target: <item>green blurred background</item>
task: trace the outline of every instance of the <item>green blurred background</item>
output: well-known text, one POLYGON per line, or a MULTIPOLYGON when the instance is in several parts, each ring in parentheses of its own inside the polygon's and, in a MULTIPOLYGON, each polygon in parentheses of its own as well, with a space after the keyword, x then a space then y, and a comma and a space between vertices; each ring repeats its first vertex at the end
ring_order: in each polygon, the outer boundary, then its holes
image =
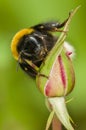
POLYGON ((68 109, 73 119, 76 124, 76 130, 86 130, 86 74, 86 62, 85 58, 86 54, 86 37, 85 39, 86 33, 86 0, 41 0, 43 1, 37 0, 0 0, 0 130, 44 130, 47 118, 48 118, 49 113, 45 105, 45 100, 44 98, 37 89, 34 82, 19 68, 18 72, 16 71, 16 67, 17 65, 15 60, 13 59, 10 48, 11 41, 16 32, 26 27, 26 28, 44 21, 51 20, 58 20, 62 21, 66 18, 67 18, 69 11, 79 5, 81 5, 81 7, 77 13, 75 15, 70 25, 70 28, 69 33, 67 39, 75 48, 76 52, 76 56, 74 61, 74 65, 76 74, 76 83, 74 91, 68 96, 68 99, 74 96, 74 100, 67 104, 68 109))

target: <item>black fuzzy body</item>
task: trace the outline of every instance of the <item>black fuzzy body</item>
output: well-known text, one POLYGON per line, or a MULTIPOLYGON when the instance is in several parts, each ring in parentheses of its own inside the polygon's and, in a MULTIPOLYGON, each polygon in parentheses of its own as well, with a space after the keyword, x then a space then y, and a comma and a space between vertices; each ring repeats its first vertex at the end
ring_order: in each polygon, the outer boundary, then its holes
POLYGON ((19 59, 19 62, 19 63, 22 69, 28 74, 33 77, 35 77, 36 76, 38 72, 37 71, 33 65, 37 66, 39 68, 42 63, 43 62, 44 62, 45 57, 46 57, 55 44, 58 38, 56 36, 52 35, 52 32, 58 32, 58 29, 64 26, 67 20, 64 21, 64 22, 60 24, 61 23, 55 22, 50 22, 36 25, 36 26, 31 27, 34 31, 29 34, 23 36, 19 42, 17 46, 17 50, 19 54, 20 57, 18 58, 21 59, 21 63, 19 59), (30 61, 32 64, 32 65, 26 62, 26 60, 30 61))

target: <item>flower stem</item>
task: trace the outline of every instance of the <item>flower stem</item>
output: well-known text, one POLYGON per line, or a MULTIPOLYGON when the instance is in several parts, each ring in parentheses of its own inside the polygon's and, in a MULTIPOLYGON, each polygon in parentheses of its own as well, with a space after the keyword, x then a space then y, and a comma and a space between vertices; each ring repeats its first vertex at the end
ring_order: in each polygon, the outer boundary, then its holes
POLYGON ((52 121, 52 130, 62 130, 62 126, 61 123, 56 116, 55 114, 52 121))

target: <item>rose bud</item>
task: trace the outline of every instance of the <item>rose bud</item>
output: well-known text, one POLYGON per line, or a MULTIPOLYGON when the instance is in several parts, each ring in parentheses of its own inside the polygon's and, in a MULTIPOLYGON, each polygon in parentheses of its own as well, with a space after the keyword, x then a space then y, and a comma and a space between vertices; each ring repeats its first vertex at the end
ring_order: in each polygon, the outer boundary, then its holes
MULTIPOLYGON (((57 55, 54 62, 53 62, 52 66, 51 66, 51 62, 48 63, 46 71, 48 71, 47 75, 44 73, 44 68, 43 70, 41 69, 40 73, 37 78, 37 85, 41 92, 47 97, 53 97, 64 96, 71 92, 74 87, 75 81, 75 76, 73 67, 72 62, 70 56, 71 56, 73 52, 69 50, 67 50, 67 43, 65 43, 62 51, 61 54, 57 55), (50 72, 47 70, 50 69, 50 72), (40 75, 42 74, 45 76, 40 75), (46 76, 48 77, 47 79, 46 76), (51 67, 51 69, 49 68, 51 67)), ((52 59, 49 60, 52 61, 52 59)))

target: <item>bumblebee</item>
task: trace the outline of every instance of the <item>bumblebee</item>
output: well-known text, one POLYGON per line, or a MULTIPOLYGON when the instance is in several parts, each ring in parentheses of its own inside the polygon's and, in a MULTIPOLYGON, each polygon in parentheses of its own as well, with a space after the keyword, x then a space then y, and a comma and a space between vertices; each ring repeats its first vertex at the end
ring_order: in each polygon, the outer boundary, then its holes
POLYGON ((55 22, 51 22, 43 23, 33 26, 29 28, 24 29, 19 31, 14 37, 11 44, 11 50, 15 59, 17 60, 21 68, 28 74, 33 77, 35 77, 37 74, 40 66, 44 60, 45 58, 53 47, 58 39, 58 38, 51 33, 56 32, 61 32, 60 28, 64 27, 65 23, 66 25, 67 20, 67 18, 63 23, 55 22))

